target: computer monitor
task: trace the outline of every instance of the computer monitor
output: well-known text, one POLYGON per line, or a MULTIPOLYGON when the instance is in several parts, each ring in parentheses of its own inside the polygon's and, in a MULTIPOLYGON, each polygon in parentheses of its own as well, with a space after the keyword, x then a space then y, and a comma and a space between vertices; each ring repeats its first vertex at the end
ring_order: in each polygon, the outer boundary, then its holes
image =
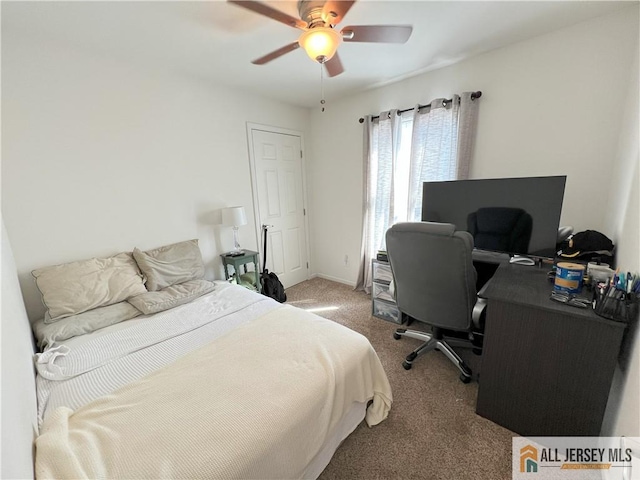
POLYGON ((555 256, 560 218, 566 180, 565 176, 488 179, 423 182, 422 220, 456 224, 457 229, 469 231, 473 236, 476 249, 513 255, 525 255, 534 257, 551 258, 555 256))

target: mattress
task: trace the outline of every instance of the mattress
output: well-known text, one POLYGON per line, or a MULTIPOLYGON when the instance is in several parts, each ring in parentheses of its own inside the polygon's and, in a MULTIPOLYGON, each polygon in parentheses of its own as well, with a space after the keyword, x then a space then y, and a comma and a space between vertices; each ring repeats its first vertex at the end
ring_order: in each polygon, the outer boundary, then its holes
POLYGON ((41 476, 125 476, 174 477, 179 476, 241 478, 314 478, 323 470, 340 441, 354 429, 365 413, 370 426, 385 419, 391 404, 391 389, 374 350, 364 337, 333 322, 279 303, 238 286, 219 283, 214 291, 190 303, 155 315, 139 317, 56 345, 36 357, 39 418, 42 427, 37 446, 36 467, 41 476), (125 467, 137 463, 134 445, 111 456, 103 452, 126 445, 125 439, 146 444, 143 458, 163 458, 158 471, 148 464, 143 471, 125 467), (150 425, 172 442, 162 443, 149 450, 145 429, 150 425), (145 407, 175 387, 176 405, 145 407), (205 462, 196 461, 188 456, 194 450, 209 452, 205 462), (285 404, 297 414, 277 418, 276 412, 285 404), (168 421, 175 413, 181 420, 184 429, 168 421), (161 420, 152 413, 166 407, 161 420), (186 408, 191 425, 183 419, 186 408), (114 432, 114 436, 102 436, 105 431, 114 432), (236 440, 238 448, 226 448, 236 440), (135 431, 127 431, 122 425, 131 426, 135 431), (185 381, 185 371, 193 380, 185 381), (279 389, 270 388, 281 381, 279 389), (254 387, 263 384, 258 393, 254 387), (240 416, 238 405, 244 405, 240 416), (192 414, 202 410, 203 416, 192 414))

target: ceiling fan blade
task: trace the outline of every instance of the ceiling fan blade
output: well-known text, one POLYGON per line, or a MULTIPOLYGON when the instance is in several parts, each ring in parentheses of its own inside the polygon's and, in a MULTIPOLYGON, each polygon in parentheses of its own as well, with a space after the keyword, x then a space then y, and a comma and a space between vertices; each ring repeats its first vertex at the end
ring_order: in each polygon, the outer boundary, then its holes
POLYGON ((364 42, 387 43, 403 43, 407 42, 412 32, 412 26, 408 25, 372 25, 368 26, 348 26, 343 28, 341 32, 343 36, 343 40, 347 42, 364 42))
POLYGON ((337 51, 331 59, 324 63, 326 69, 329 77, 334 77, 344 72, 344 69, 341 62, 337 51))
POLYGON ((261 2, 250 0, 226 0, 230 3, 239 6, 293 27, 301 29, 306 29, 307 25, 303 20, 293 17, 285 13, 271 7, 261 2))
POLYGON ((258 65, 262 65, 267 63, 283 55, 299 48, 299 44, 297 41, 292 43, 278 49, 264 56, 254 60, 251 63, 258 65))
POLYGON ((355 0, 328 0, 323 7, 323 11, 324 17, 329 24, 335 25, 342 21, 344 17, 351 8, 355 2, 355 0))

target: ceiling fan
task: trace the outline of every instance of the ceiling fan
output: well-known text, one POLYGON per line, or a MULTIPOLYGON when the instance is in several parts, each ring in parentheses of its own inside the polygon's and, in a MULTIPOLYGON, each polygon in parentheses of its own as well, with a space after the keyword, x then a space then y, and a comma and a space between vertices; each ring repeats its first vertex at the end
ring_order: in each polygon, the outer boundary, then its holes
POLYGON ((334 27, 341 22, 356 0, 298 0, 298 10, 300 18, 293 17, 262 2, 250 0, 226 0, 229 2, 303 31, 298 40, 252 61, 255 65, 263 65, 285 54, 302 47, 312 60, 324 65, 330 78, 345 71, 336 50, 341 42, 404 43, 408 40, 412 32, 412 25, 360 25, 344 27, 339 33, 334 27))

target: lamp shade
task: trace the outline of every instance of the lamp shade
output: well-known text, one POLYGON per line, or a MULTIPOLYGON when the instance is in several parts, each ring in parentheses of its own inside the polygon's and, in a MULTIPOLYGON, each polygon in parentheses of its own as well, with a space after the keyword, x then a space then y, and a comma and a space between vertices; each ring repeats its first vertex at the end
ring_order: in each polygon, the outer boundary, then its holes
POLYGON ((342 40, 341 34, 329 27, 317 27, 305 31, 299 38, 298 43, 306 52, 311 59, 322 64, 332 58, 342 40))
POLYGON ((236 206, 234 207, 227 207, 222 209, 222 222, 224 225, 237 227, 238 226, 246 225, 247 221, 244 207, 240 206, 236 206))

